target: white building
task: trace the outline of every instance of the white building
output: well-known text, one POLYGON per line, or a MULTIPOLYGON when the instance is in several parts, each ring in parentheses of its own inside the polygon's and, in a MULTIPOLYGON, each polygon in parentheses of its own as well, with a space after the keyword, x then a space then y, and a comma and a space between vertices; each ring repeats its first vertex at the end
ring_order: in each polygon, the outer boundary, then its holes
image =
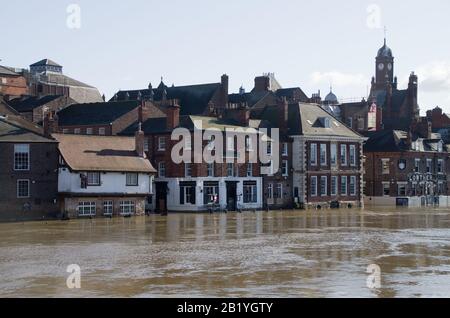
POLYGON ((61 205, 61 211, 68 217, 127 215, 141 214, 145 212, 146 203, 153 193, 153 175, 155 171, 150 162, 145 156, 143 149, 143 132, 138 132, 135 137, 87 136, 56 134, 52 136, 59 142, 60 160, 58 183, 58 189, 61 205))

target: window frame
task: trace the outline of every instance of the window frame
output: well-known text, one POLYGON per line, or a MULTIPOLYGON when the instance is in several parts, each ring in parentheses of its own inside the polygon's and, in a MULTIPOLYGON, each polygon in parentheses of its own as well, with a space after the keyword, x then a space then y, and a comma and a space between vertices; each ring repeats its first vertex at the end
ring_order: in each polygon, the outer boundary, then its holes
POLYGON ((31 169, 31 149, 30 144, 14 144, 13 165, 14 171, 30 171, 31 169), (26 148, 26 151, 20 150, 18 149, 21 147, 26 148), (26 160, 26 164, 23 162, 19 162, 24 160, 25 158, 26 160))
POLYGON ((18 199, 27 199, 31 197, 31 181, 28 179, 18 179, 16 183, 16 195, 18 199), (21 189, 20 184, 24 182, 28 183, 27 184, 27 194, 26 196, 20 195, 20 191, 21 189))
POLYGON ((132 186, 134 187, 139 186, 139 174, 137 173, 131 172, 133 173, 126 173, 126 186, 132 186), (128 182, 130 181, 129 177, 131 176, 135 176, 135 182, 133 183, 128 182))

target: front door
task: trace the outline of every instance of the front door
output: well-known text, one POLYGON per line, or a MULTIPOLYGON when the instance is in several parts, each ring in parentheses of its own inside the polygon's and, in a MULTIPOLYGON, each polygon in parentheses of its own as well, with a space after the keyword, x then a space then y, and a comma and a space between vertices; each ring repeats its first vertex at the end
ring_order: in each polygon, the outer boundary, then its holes
POLYGON ((155 185, 156 192, 155 199, 156 200, 155 205, 156 205, 155 210, 156 213, 166 213, 167 211, 167 182, 156 182, 155 185))
POLYGON ((227 210, 230 211, 236 211, 237 207, 237 182, 226 182, 227 198, 227 210))

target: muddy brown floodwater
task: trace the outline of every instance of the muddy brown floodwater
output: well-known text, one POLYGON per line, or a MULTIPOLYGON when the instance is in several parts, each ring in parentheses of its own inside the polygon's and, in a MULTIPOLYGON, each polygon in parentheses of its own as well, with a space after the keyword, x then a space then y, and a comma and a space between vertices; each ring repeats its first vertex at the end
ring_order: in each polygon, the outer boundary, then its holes
POLYGON ((0 224, 0 297, 7 297, 276 297, 450 297, 450 210, 421 210, 342 211, 270 212, 235 214, 172 214, 165 216, 24 223, 0 224), (67 289, 66 280, 69 275, 66 271, 69 264, 78 264, 81 269, 81 289, 67 289), (381 270, 381 289, 367 288, 367 266, 377 264, 381 270))

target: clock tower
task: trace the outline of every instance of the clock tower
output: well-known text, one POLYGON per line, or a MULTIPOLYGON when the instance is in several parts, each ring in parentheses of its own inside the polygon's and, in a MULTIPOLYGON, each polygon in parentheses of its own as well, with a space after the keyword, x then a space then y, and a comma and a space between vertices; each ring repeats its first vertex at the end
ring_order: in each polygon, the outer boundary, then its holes
POLYGON ((391 50, 386 44, 386 39, 384 39, 384 46, 379 49, 376 59, 376 72, 375 85, 377 89, 381 89, 385 88, 388 83, 392 84, 394 81, 394 58, 391 50))

